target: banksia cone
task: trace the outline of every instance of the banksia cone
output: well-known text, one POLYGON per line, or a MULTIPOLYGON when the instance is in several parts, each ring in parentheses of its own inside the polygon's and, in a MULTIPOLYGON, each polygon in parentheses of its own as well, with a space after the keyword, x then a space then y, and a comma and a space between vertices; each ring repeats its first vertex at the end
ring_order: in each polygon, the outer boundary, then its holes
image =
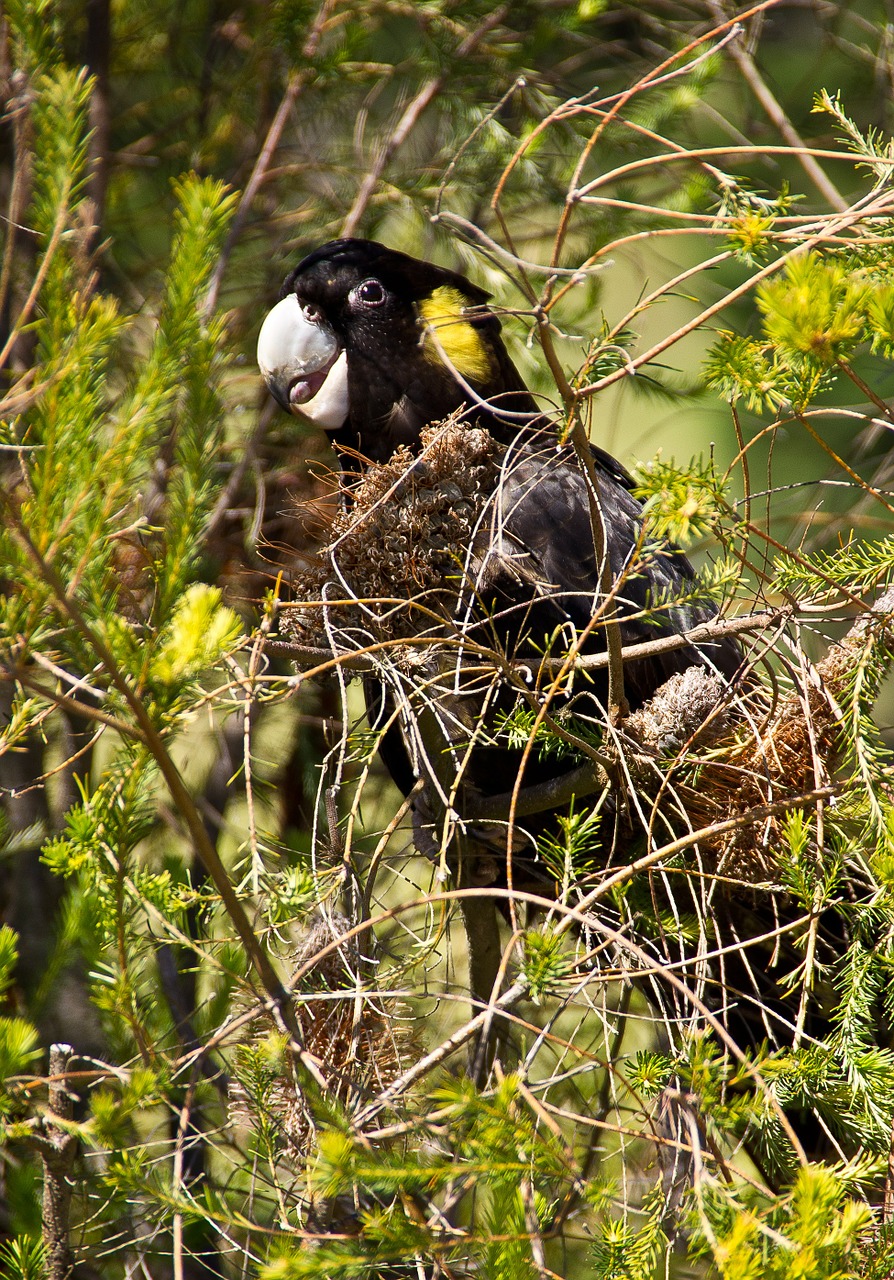
POLYGON ((351 927, 346 917, 319 916, 308 925, 303 937, 287 958, 289 971, 306 970, 295 988, 295 1012, 301 1035, 301 1054, 280 1034, 272 1014, 264 1011, 252 1022, 250 1036, 238 1046, 235 1078, 230 1087, 230 1117, 237 1123, 273 1134, 278 1151, 293 1162, 303 1162, 309 1151, 309 1141, 315 1128, 313 1094, 319 1096, 321 1079, 326 1082, 322 1101, 343 1103, 377 1094, 401 1072, 403 1055, 411 1049, 412 1037, 396 1000, 370 994, 359 979, 364 964, 354 941, 326 950, 351 927))
POLYGON ((504 449, 484 430, 449 422, 422 431, 422 453, 416 459, 407 448, 399 448, 388 463, 371 466, 351 491, 351 503, 336 516, 318 563, 292 581, 294 605, 285 610, 283 629, 301 644, 328 644, 321 608, 310 605, 315 601, 343 602, 326 605, 330 625, 338 634, 356 627, 375 640, 438 634, 440 618, 448 617, 467 569, 466 560, 481 515, 496 486, 504 449))

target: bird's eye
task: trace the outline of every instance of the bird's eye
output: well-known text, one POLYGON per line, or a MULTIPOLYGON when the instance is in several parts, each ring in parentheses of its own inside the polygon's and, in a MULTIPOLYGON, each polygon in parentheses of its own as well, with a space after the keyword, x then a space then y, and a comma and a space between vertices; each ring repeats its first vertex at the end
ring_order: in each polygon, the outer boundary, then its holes
POLYGON ((353 299, 368 307, 378 307, 386 301, 386 293, 382 284, 376 279, 369 279, 364 281, 354 290, 352 295, 353 299))
POLYGON ((309 303, 301 304, 302 314, 309 323, 316 324, 320 323, 323 318, 320 308, 313 304, 309 303))

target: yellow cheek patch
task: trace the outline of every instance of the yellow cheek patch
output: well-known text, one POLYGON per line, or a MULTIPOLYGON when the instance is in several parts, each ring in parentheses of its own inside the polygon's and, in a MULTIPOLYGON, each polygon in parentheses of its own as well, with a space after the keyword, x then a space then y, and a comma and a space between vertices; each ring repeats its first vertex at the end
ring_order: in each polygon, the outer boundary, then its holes
POLYGON ((492 369, 491 358, 486 344, 480 333, 461 313, 469 304, 460 291, 449 286, 441 286, 417 306, 423 329, 423 350, 426 358, 435 363, 449 363, 465 380, 481 382, 487 379, 492 369))

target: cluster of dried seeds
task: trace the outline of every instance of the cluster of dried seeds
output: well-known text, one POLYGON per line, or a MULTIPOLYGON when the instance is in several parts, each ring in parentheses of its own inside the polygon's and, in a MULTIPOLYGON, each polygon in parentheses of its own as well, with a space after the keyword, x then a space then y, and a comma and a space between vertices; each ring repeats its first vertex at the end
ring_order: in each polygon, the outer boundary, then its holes
MULTIPOLYGON (((680 784, 678 791, 692 828, 718 827, 718 835, 709 835, 701 846, 716 853, 718 870, 746 883, 778 880, 777 858, 787 845, 780 832, 788 811, 785 800, 793 795, 805 795, 840 778, 847 751, 840 713, 855 673, 866 661, 870 648, 879 645, 890 651, 891 615, 871 626, 863 619, 815 665, 808 680, 783 697, 774 697, 769 685, 754 681, 716 721, 728 731, 701 762, 690 761, 687 768, 694 766, 693 785, 680 784), (730 828, 729 819, 743 820, 730 828), (742 714, 746 700, 750 713, 742 714)), ((665 685, 638 716, 660 703, 671 685, 665 685)))
POLYGON ((300 644, 327 644, 323 613, 324 606, 329 629, 337 635, 359 629, 374 639, 395 639, 437 632, 440 619, 450 616, 467 568, 467 558, 479 521, 498 485, 504 450, 487 431, 451 421, 422 430, 420 456, 416 457, 405 446, 398 449, 388 463, 371 466, 351 491, 349 504, 333 520, 328 544, 320 553, 318 563, 293 580, 293 603, 285 612, 283 629, 300 644))
MULTIPOLYGON (((360 1093, 378 1093, 399 1075, 407 1059, 418 1050, 403 1006, 392 997, 383 998, 365 991, 357 976, 364 970, 356 944, 351 941, 329 951, 333 939, 350 932, 350 923, 344 915, 325 918, 322 914, 311 916, 295 949, 286 958, 292 970, 306 970, 296 990, 295 1009, 304 1054, 326 1081, 333 1097, 343 1101, 360 1093)), ((259 1010, 247 1036, 238 1047, 236 1069, 229 1086, 229 1116, 235 1124, 277 1133, 279 1147, 287 1158, 300 1163, 307 1154, 315 1120, 301 1090, 302 1068, 279 1032, 271 1012, 259 1010)))

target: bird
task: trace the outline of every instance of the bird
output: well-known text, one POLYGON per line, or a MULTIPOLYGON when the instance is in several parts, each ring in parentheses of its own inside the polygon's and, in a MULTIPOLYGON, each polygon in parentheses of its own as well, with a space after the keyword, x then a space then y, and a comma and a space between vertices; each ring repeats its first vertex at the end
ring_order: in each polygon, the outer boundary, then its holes
MULTIPOLYGON (((595 548, 587 481, 571 448, 559 444, 548 415, 539 407, 509 355, 488 293, 459 273, 366 239, 346 238, 325 243, 305 256, 284 280, 279 300, 264 319, 258 336, 257 361, 266 386, 281 409, 325 431, 339 459, 346 502, 359 475, 386 462, 401 448, 418 455, 424 430, 451 417, 467 431, 484 429, 509 454, 494 483, 494 515, 484 535, 485 582, 476 581, 472 613, 478 613, 478 634, 516 659, 562 649, 570 636, 584 636, 583 653, 605 649, 605 627, 592 621, 602 598, 602 564, 595 548)), ((624 645, 680 633, 715 616, 713 605, 693 601, 693 568, 679 547, 644 538, 642 509, 629 474, 615 457, 593 444, 608 561, 617 587, 615 613, 624 645)), ((704 645, 689 644, 623 664, 624 692, 631 710, 641 706, 673 675, 699 665, 732 682, 743 663, 738 642, 722 636, 704 645)), ((394 781, 408 795, 421 771, 395 721, 392 697, 380 683, 366 679, 366 699, 372 727, 384 725, 379 752, 394 781)), ((490 797, 515 787, 521 752, 491 739, 478 744, 465 768, 467 789, 490 797)), ((572 701, 576 713, 604 719, 608 690, 606 673, 598 671, 572 701)), ((567 763, 534 758, 526 764, 525 782, 534 785, 568 770, 567 763)), ((510 713, 515 695, 505 689, 492 701, 491 716, 510 713)))
MULTIPOLYGON (((417 457, 427 428, 452 418, 461 443, 483 429, 505 452, 504 462, 493 474, 490 517, 477 529, 479 567, 462 636, 485 641, 516 660, 560 651, 576 636, 584 654, 605 649, 605 631, 598 614, 603 597, 602 566, 595 544, 587 482, 572 448, 560 445, 548 414, 540 408, 509 356, 489 293, 460 274, 369 240, 350 238, 327 242, 304 257, 283 281, 280 299, 264 319, 258 338, 258 364, 268 390, 283 410, 324 431, 338 454, 346 503, 360 478, 404 450, 417 457)), ((680 633, 716 616, 713 606, 693 601, 693 568, 679 547, 644 537, 642 509, 629 474, 616 458, 593 444, 607 555, 617 590, 615 614, 624 645, 680 633)), ((722 635, 707 645, 686 644, 623 665, 624 694, 632 710, 642 706, 671 676, 699 666, 732 683, 743 662, 738 642, 722 635)), ((503 684, 488 705, 488 724, 464 762, 464 790, 480 798, 506 795, 517 786, 523 752, 492 729, 513 710, 519 692, 503 684)), ((412 792, 425 768, 394 713, 396 693, 374 678, 365 679, 369 723, 380 730, 379 754, 403 794, 412 792)), ((601 670, 565 700, 565 708, 597 725, 606 718, 607 678, 601 670)), ((527 753, 524 783, 534 786, 568 773, 568 761, 527 753)), ((548 819, 543 813, 512 834, 531 853, 548 819)), ((445 687, 437 707, 442 719, 468 722, 470 716, 445 687)), ((525 862, 536 883, 547 879, 536 856, 525 862)), ((515 848, 516 885, 522 859, 515 848)))
MULTIPOLYGON (((584 655, 605 650, 603 570, 594 536, 588 483, 574 449, 565 446, 510 358, 489 293, 461 274, 373 241, 348 237, 325 243, 305 256, 285 278, 280 297, 261 324, 256 356, 269 393, 284 411, 326 433, 339 459, 344 500, 349 506, 358 482, 396 457, 419 458, 432 427, 449 420, 470 449, 474 432, 486 432, 503 452, 488 495, 490 518, 476 526, 473 550, 480 570, 463 633, 484 636, 515 661, 533 660, 576 642, 584 655)), ((774 926, 801 910, 753 891, 721 898, 705 935, 722 960, 705 964, 680 933, 676 940, 653 932, 644 942, 661 964, 675 960, 707 977, 707 1002, 744 1048, 791 1045, 802 1034, 821 1038, 830 1027, 828 1009, 795 1030, 796 1010, 774 975, 798 964, 797 942, 762 943, 774 926)), ((614 591, 613 614, 624 646, 684 633, 717 615, 713 605, 697 598, 692 565, 678 546, 649 536, 633 480, 620 462, 595 444, 590 446, 614 591)), ((508 714, 518 697, 518 686, 503 682, 463 763, 466 789, 478 797, 502 797, 516 785, 522 766, 531 785, 560 778, 569 768, 568 761, 527 752, 498 733, 496 716, 508 714)), ((733 697, 749 678, 738 641, 722 633, 708 643, 687 642, 623 663, 624 692, 632 710, 642 709, 671 678, 699 669, 714 675, 733 697)), ((405 796, 418 790, 423 770, 397 714, 395 690, 367 676, 365 690, 370 724, 381 729, 379 750, 386 767, 405 796)), ((593 724, 608 722, 606 677, 598 672, 585 685, 555 699, 593 724)), ((555 809, 528 820, 526 849, 506 844, 505 857, 515 866, 537 864, 537 842, 557 815, 555 809)), ((675 1005, 669 1018, 684 1021, 690 1014, 658 979, 646 993, 656 1006, 675 1005)), ((670 888, 657 904, 649 878, 654 911, 674 905, 670 888)), ((615 860, 634 860, 629 845, 615 860)), ((692 880, 692 902, 703 892, 692 880)), ((830 948, 841 944, 833 927, 830 948)), ((441 690, 449 713, 450 690, 441 690)))
MULTIPOLYGON (((537 641, 569 623, 580 632, 590 623, 600 594, 601 568, 595 551, 586 481, 570 448, 556 448, 549 424, 509 356, 488 293, 458 273, 368 240, 350 238, 328 242, 307 255, 285 279, 279 301, 264 319, 258 338, 258 364, 271 395, 285 411, 324 430, 339 456, 347 488, 358 467, 387 462, 401 445, 418 452, 422 430, 455 414, 465 424, 481 427, 513 451, 513 464, 501 478, 499 533, 510 549, 502 559, 528 571, 492 573, 488 585, 501 610, 503 630, 518 649, 521 630, 537 641)), ((693 595, 693 568, 678 547, 653 542, 642 548, 642 513, 630 475, 614 457, 593 445, 608 555, 615 580, 623 580, 617 610, 625 645, 686 630, 715 616, 712 605, 674 602, 693 595)), ((738 643, 721 636, 705 645, 688 645, 624 666, 625 693, 632 709, 641 706, 673 673, 704 664, 731 679, 742 665, 738 643)), ((584 650, 597 651, 604 643, 599 627, 584 650)))

